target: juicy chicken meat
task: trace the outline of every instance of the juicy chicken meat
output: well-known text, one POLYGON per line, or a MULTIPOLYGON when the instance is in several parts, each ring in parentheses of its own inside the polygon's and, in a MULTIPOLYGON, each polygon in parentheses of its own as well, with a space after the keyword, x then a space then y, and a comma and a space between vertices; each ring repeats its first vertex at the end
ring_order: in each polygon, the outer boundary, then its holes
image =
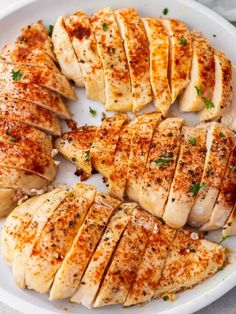
POLYGON ((75 84, 79 87, 84 87, 84 82, 82 74, 80 65, 78 61, 74 50, 69 36, 66 29, 65 22, 65 18, 61 15, 57 20, 54 26, 52 36, 53 48, 62 72, 67 78, 73 80, 75 84))
POLYGON ((152 95, 150 79, 149 62, 149 50, 148 41, 143 23, 136 10, 132 8, 125 8, 114 11, 119 28, 121 36, 123 40, 127 58, 129 69, 133 102, 133 112, 138 111, 144 107, 152 101, 152 95))
POLYGON ((96 41, 97 41, 97 47, 99 55, 102 61, 105 79, 105 94, 106 99, 105 108, 110 111, 119 111, 126 112, 131 110, 133 106, 133 103, 128 65, 125 51, 114 13, 111 8, 104 8, 95 13, 90 20, 96 41))
POLYGON ((191 34, 192 39, 193 43, 193 54, 192 65, 190 75, 190 82, 181 96, 179 100, 180 110, 183 111, 189 112, 202 110, 206 106, 205 101, 212 101, 213 92, 215 84, 215 67, 214 50, 206 39, 200 36, 200 34, 195 32, 191 34))
POLYGON ((222 233, 223 237, 228 237, 236 234, 236 202, 235 202, 233 211, 231 213, 228 219, 223 228, 223 229, 222 233))
POLYGON ((79 11, 67 18, 65 22, 67 31, 71 39, 73 47, 77 56, 81 69, 83 77, 86 92, 86 96, 90 99, 98 101, 105 103, 105 83, 102 62, 98 53, 97 44, 94 35, 92 31, 92 27, 89 18, 83 11, 79 11))
POLYGON ((168 34, 163 24, 160 19, 154 18, 142 18, 146 30, 147 36, 149 42, 150 58, 150 78, 154 100, 154 104, 157 111, 161 112, 164 117, 167 115, 169 109, 172 102, 171 92, 168 79, 168 73, 169 51, 169 41, 168 34))
POLYGON ((0 218, 6 217, 16 205, 17 198, 16 196, 16 192, 14 189, 10 189, 0 188, 0 197, 1 201, 0 208, 0 218))

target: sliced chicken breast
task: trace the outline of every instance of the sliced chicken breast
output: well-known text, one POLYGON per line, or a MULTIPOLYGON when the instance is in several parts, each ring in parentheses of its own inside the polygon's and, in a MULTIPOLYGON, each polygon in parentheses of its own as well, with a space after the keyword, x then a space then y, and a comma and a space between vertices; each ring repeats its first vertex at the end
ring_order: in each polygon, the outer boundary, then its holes
POLYGON ((154 130, 156 126, 161 120, 161 115, 158 113, 148 113, 139 116, 131 127, 132 137, 131 136, 130 154, 128 164, 128 169, 126 189, 126 193, 129 198, 138 202, 139 198, 139 194, 144 173, 146 168, 146 164, 151 143, 154 130))
POLYGON ((215 67, 214 50, 211 46, 209 42, 198 33, 196 32, 191 33, 193 45, 193 56, 191 69, 190 76, 190 82, 184 91, 179 100, 180 110, 188 112, 200 111, 206 106, 206 102, 212 100, 213 92, 215 84, 215 67))
POLYGON ((99 244, 94 253, 81 281, 81 283, 78 289, 72 298, 71 301, 76 303, 80 303, 89 308, 91 308, 101 283, 107 267, 114 251, 123 232, 130 219, 131 214, 137 206, 135 203, 127 203, 121 205, 111 218, 111 219, 101 239, 99 244))
POLYGON ((60 190, 52 195, 48 194, 44 194, 45 199, 41 205, 34 213, 31 221, 26 225, 21 228, 21 234, 15 247, 13 259, 12 264, 12 268, 13 276, 18 287, 23 289, 25 286, 25 272, 29 258, 32 252, 35 242, 42 232, 46 223, 54 211, 66 196, 68 192, 60 190))
POLYGON ((223 237, 228 237, 236 234, 236 202, 234 205, 234 208, 229 217, 223 228, 223 229, 222 233, 223 237))
POLYGON ((120 205, 120 202, 107 195, 98 193, 95 197, 95 201, 89 211, 74 240, 71 248, 65 257, 60 268, 55 276, 53 285, 50 292, 50 300, 63 299, 73 296, 79 285, 84 272, 100 239, 113 211, 120 205))
POLYGON ((169 255, 166 261, 159 284, 155 291, 154 297, 160 297, 169 293, 173 293, 190 288, 199 283, 205 280, 216 273, 220 269, 224 266, 225 260, 225 250, 222 246, 204 239, 199 239, 193 240, 193 234, 187 230, 178 230, 175 238, 169 250, 169 255))
POLYGON ((73 80, 75 84, 79 87, 84 87, 84 80, 82 74, 80 65, 78 61, 74 50, 69 36, 66 29, 65 23, 65 19, 63 16, 59 16, 54 26, 52 36, 53 48, 62 72, 68 79, 73 80))
POLYGON ((147 162, 146 169, 141 185, 139 196, 139 202, 142 207, 143 208, 152 214, 158 217, 162 217, 164 212, 164 207, 168 198, 171 185, 173 179, 179 153, 181 136, 181 129, 183 120, 179 118, 167 118, 159 124, 154 132, 147 162))
POLYGON ((97 45, 88 16, 82 11, 78 11, 67 18, 65 22, 67 31, 71 39, 73 47, 77 56, 81 69, 84 81, 86 92, 87 98, 105 103, 105 85, 104 74, 101 60, 97 49, 97 45))
POLYGON ((2 218, 8 216, 8 215, 16 205, 17 201, 16 193, 18 193, 13 189, 6 189, 0 188, 0 197, 1 201, 0 208, 0 218, 2 218))
POLYGON ((210 125, 207 134, 207 139, 206 143, 207 147, 206 159, 200 185, 201 188, 199 190, 193 207, 190 213, 188 221, 192 226, 200 226, 208 222, 210 218, 216 201, 222 185, 223 179, 225 175, 228 160, 234 144, 233 143, 234 136, 233 132, 226 127, 219 123, 215 122, 210 125))
POLYGON ((133 105, 130 79, 127 60, 121 36, 116 22, 115 15, 111 8, 104 8, 95 13, 90 20, 95 38, 97 42, 97 47, 100 58, 101 58, 104 72, 105 82, 105 95, 106 101, 105 106, 106 110, 113 111, 119 111, 126 112, 131 110, 133 105))
POLYGON ((91 147, 90 154, 92 165, 95 169, 105 177, 108 177, 111 172, 114 161, 114 156, 122 126, 128 119, 127 114, 117 114, 114 116, 105 118, 102 123, 97 129, 93 143, 91 147))
POLYGON ((114 11, 124 45, 128 62, 131 83, 131 87, 133 99, 133 112, 136 112, 143 108, 152 101, 152 95, 150 79, 149 62, 149 50, 148 41, 143 23, 137 12, 134 8, 125 8, 114 11))
POLYGON ((176 100, 177 96, 185 89, 189 82, 189 76, 191 67, 192 55, 192 47, 191 36, 187 27, 184 23, 178 20, 174 19, 163 19, 162 21, 168 33, 169 37, 169 80, 171 89, 172 103, 176 100))
POLYGON ((55 114, 46 109, 40 107, 26 101, 21 100, 17 99, 13 100, 6 100, 0 96, 0 116, 2 119, 9 118, 14 121, 15 120, 29 125, 37 128, 50 134, 55 136, 61 134, 60 122, 59 121, 55 114))
POLYGON ((186 224, 189 213, 194 203, 197 191, 201 188, 200 183, 204 166, 206 147, 206 128, 195 128, 184 126, 182 129, 182 137, 179 155, 174 177, 171 187, 163 218, 168 225, 174 228, 180 228, 186 224))
POLYGON ((215 84, 211 103, 205 101, 206 107, 200 112, 199 117, 201 121, 211 120, 220 118, 223 114, 230 106, 232 102, 233 97, 232 86, 232 65, 230 60, 223 53, 219 51, 215 51, 215 84))
POLYGON ((169 41, 168 34, 160 19, 154 18, 148 17, 150 18, 142 18, 145 27, 149 43, 150 57, 150 78, 151 84, 154 100, 154 104, 157 110, 157 111, 161 112, 165 118, 172 102, 171 92, 168 79, 168 73, 169 51, 169 41))

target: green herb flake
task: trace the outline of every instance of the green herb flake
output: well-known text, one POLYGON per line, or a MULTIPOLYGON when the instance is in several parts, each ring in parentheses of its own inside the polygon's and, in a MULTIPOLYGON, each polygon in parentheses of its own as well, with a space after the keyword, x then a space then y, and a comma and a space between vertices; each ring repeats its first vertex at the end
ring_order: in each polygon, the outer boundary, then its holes
POLYGON ((88 152, 87 152, 85 156, 85 161, 90 161, 90 156, 88 152))
POLYGON ((15 142, 16 140, 16 138, 14 137, 10 137, 9 140, 11 142, 15 142))
POLYGON ((166 16, 167 15, 169 11, 168 8, 164 8, 163 11, 163 15, 166 16))
POLYGON ((12 78, 15 82, 16 81, 20 79, 22 75, 22 71, 20 69, 17 71, 12 70, 12 78))
POLYGON ((231 165, 231 170, 234 171, 236 171, 236 165, 232 166, 231 165))
POLYGON ((223 243, 223 242, 231 236, 228 235, 226 236, 225 236, 220 240, 222 241, 218 242, 219 245, 223 243))
POLYGON ((181 45, 186 45, 187 43, 187 39, 183 36, 182 35, 180 42, 181 45))
POLYGON ((104 29, 102 30, 106 32, 108 29, 108 24, 107 23, 103 23, 102 28, 104 29))
POLYGON ((202 182, 201 186, 200 184, 200 189, 203 190, 206 188, 206 183, 204 182, 202 182))
POLYGON ((207 109, 210 109, 215 107, 214 103, 205 98, 204 101, 205 105, 207 109))
POLYGON ((200 185, 195 183, 190 186, 189 191, 190 192, 192 193, 192 196, 197 196, 195 195, 199 192, 200 188, 202 190, 206 188, 206 183, 204 182, 200 185))
POLYGON ((198 96, 201 96, 202 94, 202 87, 200 86, 201 87, 195 86, 194 86, 196 90, 198 96))
POLYGON ((90 107, 89 106, 89 111, 92 116, 95 117, 96 115, 96 111, 90 107))
POLYGON ((189 144, 193 145, 194 146, 195 146, 197 141, 196 142, 196 138, 192 137, 189 139, 189 144))
POLYGON ((49 36, 53 36, 52 35, 54 29, 54 25, 49 25, 48 32, 49 36))
POLYGON ((169 296, 168 295, 164 295, 166 296, 163 296, 163 301, 168 301, 169 300, 169 296))
POLYGON ((159 166, 161 166, 173 161, 173 157, 162 157, 158 159, 154 162, 159 166))
POLYGON ((222 132, 220 132, 219 135, 221 138, 226 136, 224 134, 223 132, 222 132))

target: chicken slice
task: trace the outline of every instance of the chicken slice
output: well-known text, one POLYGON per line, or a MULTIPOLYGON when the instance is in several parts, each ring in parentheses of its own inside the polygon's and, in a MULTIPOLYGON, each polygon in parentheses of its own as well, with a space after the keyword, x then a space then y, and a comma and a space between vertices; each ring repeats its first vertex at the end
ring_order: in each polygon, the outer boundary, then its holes
POLYGON ((54 52, 57 58, 59 64, 61 68, 62 72, 68 79, 73 80, 75 84, 79 87, 84 87, 84 80, 82 74, 80 65, 78 61, 65 25, 65 19, 63 16, 59 16, 54 26, 52 36, 52 40, 54 48, 54 52))
POLYGON ((71 39, 73 47, 78 58, 82 73, 83 76, 86 93, 87 98, 105 103, 105 85, 104 74, 101 60, 97 49, 97 45, 88 16, 82 11, 78 11, 72 15, 65 20, 66 28, 69 35, 71 39))
POLYGON ((204 102, 213 100, 212 99, 215 82, 215 68, 214 49, 210 45, 207 39, 201 37, 199 33, 194 32, 191 34, 193 45, 193 56, 191 69, 190 76, 190 82, 179 99, 180 111, 191 112, 203 110, 206 105, 204 102))
POLYGON ((161 278, 158 285, 156 288, 154 296, 155 298, 163 296, 169 293, 173 293, 190 288, 199 283, 205 280, 209 277, 213 275, 224 266, 225 260, 225 250, 222 246, 204 239, 199 239, 196 233, 186 230, 178 230, 177 235, 169 249, 169 255, 165 263, 161 278))
POLYGON ((168 80, 168 73, 169 51, 169 41, 168 34, 160 19, 150 17, 148 18, 142 18, 145 27, 149 43, 150 55, 150 77, 152 89, 154 100, 154 104, 157 110, 157 111, 161 112, 165 118, 172 102, 171 92, 168 80))
POLYGON ((94 303, 94 307, 99 307, 114 304, 123 304, 125 301, 134 279, 146 247, 148 239, 148 234, 147 230, 150 226, 147 222, 147 213, 138 209, 135 209, 119 243, 113 255, 112 260, 106 273, 94 303))
POLYGON ((41 131, 22 122, 18 121, 14 121, 7 118, 7 119, 3 118, 5 119, 0 121, 0 141, 9 142, 9 141, 17 144, 24 144, 29 147, 33 147, 40 152, 45 154, 51 156, 52 152, 52 138, 48 135, 41 131))
POLYGON ((28 171, 36 174, 49 181, 53 180, 56 174, 57 170, 57 166, 53 159, 50 157, 32 149, 33 148, 23 145, 15 144, 4 142, 0 142, 0 165, 5 167, 10 168, 28 171))
POLYGON ((236 234, 236 202, 235 202, 233 211, 231 213, 227 221, 223 227, 223 229, 222 233, 223 237, 227 238, 228 237, 236 234))
POLYGON ((199 187, 204 166, 206 147, 206 128, 195 128, 184 126, 182 129, 182 136, 179 156, 174 176, 164 214, 163 218, 168 225, 174 228, 180 228, 186 224, 190 210, 194 204, 196 194, 200 187, 199 187))
POLYGON ((159 280, 160 279, 165 262, 169 253, 169 248, 173 240, 176 233, 176 230, 169 227, 153 217, 154 216, 150 216, 150 226, 148 243, 134 281, 132 286, 125 301, 124 306, 129 306, 142 303, 149 302, 153 296, 156 288, 157 288, 159 280))
POLYGON ((110 221, 102 237, 98 246, 95 251, 87 268, 82 278, 81 283, 78 289, 72 298, 71 301, 76 303, 80 303, 89 308, 91 308, 97 293, 110 260, 119 240, 122 235, 124 230, 130 219, 131 214, 137 206, 135 203, 126 203, 121 205, 119 209, 115 212, 110 221))
POLYGON ((224 111, 222 115, 221 122, 223 124, 231 129, 236 132, 236 66, 234 65, 232 65, 232 80, 233 94, 233 98, 231 103, 224 111))
MULTIPOLYGON (((16 205, 17 200, 16 195, 16 191, 13 189, 6 189, 0 188, 0 197, 1 201, 0 208, 0 218, 3 218, 8 216, 8 215, 16 205)), ((3 251, 3 246, 1 246, 2 248, 3 251)))
POLYGON ((93 143, 91 147, 90 154, 92 165, 95 169, 105 177, 109 177, 112 170, 112 166, 114 162, 114 156, 122 126, 128 119, 127 114, 117 114, 114 116, 105 118, 102 123, 97 129, 93 143))
POLYGON ((204 170, 201 179, 200 188, 197 194, 196 200, 194 205, 190 213, 188 221, 192 226, 200 226, 208 222, 210 218, 216 201, 221 188, 223 179, 225 175, 228 160, 234 144, 234 136, 233 132, 226 127, 219 123, 213 122, 208 130, 206 143, 207 147, 206 159, 205 161, 204 170))
POLYGON ((104 72, 105 82, 105 95, 106 101, 105 106, 106 110, 113 111, 119 111, 126 112, 131 110, 133 105, 131 88, 130 79, 127 60, 123 44, 116 21, 114 13, 111 8, 104 8, 95 13, 90 20, 95 38, 97 42, 97 47, 100 58, 101 58, 104 72))
POLYGON ((109 194, 121 200, 123 200, 126 184, 127 177, 128 163, 130 153, 131 135, 131 129, 129 125, 130 124, 125 123, 121 129, 120 134, 120 135, 117 146, 115 152, 114 159, 111 171, 109 177, 108 175, 109 194))
POLYGON ((164 212, 164 207, 167 201, 177 162, 180 145, 181 129, 183 120, 179 118, 167 118, 159 124, 154 132, 147 162, 145 174, 144 174, 139 194, 139 202, 142 207, 143 208, 152 214, 158 217, 162 217, 164 212))
POLYGON ((136 10, 132 8, 125 8, 114 11, 124 45, 128 62, 131 83, 131 87, 133 99, 133 112, 137 112, 148 104, 152 101, 152 93, 150 80, 149 61, 149 48, 148 41, 143 23, 136 10))
POLYGON ((222 228, 228 219, 236 201, 236 145, 230 155, 227 167, 220 190, 220 192, 213 208, 210 218, 208 222, 201 226, 200 230, 213 230, 222 228))
POLYGON ((20 82, 25 83, 30 83, 38 85, 60 94, 63 96, 72 100, 76 100, 77 98, 75 93, 71 86, 66 77, 61 74, 56 72, 40 66, 36 66, 16 65, 4 62, 0 62, 1 78, 6 81, 11 81, 11 80, 20 82))
POLYGON ((176 100, 177 96, 185 89, 189 82, 189 76, 191 67, 192 55, 192 49, 191 36, 187 27, 184 23, 178 20, 174 19, 163 19, 162 21, 168 33, 169 37, 169 80, 171 89, 172 103, 176 100))
POLYGON ((120 204, 119 200, 114 199, 107 195, 97 193, 94 203, 90 209, 74 240, 71 248, 65 257, 60 268, 55 276, 53 285, 50 292, 50 300, 61 299, 71 297, 75 292, 79 286, 81 279, 86 268, 109 220, 113 212, 120 204))
POLYGON ((200 121, 204 121, 209 120, 216 119, 220 118, 225 111, 229 108, 232 102, 233 97, 232 86, 232 66, 231 62, 223 53, 219 51, 215 51, 215 84, 212 98, 212 102, 206 102, 206 107, 201 111, 199 115, 200 121))
POLYGON ((29 258, 32 252, 35 242, 42 232, 43 229, 48 220, 58 206, 67 195, 67 191, 59 190, 51 195, 48 193, 44 195, 45 199, 44 200, 34 213, 32 218, 27 225, 23 225, 23 228, 21 228, 21 234, 19 238, 15 247, 12 264, 12 270, 13 276, 18 287, 23 289, 25 286, 25 272, 29 258))
POLYGON ((136 201, 139 201, 139 194, 144 173, 146 168, 146 164, 154 130, 156 126, 161 120, 161 115, 158 113, 149 113, 138 116, 134 123, 131 127, 132 137, 131 136, 130 154, 128 164, 128 168, 126 189, 126 193, 129 198, 136 201))
POLYGON ((47 293, 53 281, 55 275, 62 263, 64 258, 69 250, 78 231, 83 222, 86 215, 93 202, 96 192, 94 186, 87 186, 77 182, 72 188, 64 199, 54 211, 48 220, 40 236, 35 243, 30 257, 29 258, 25 271, 25 282, 27 287, 35 290, 41 293, 47 293))
POLYGON ((37 128, 50 134, 55 136, 61 134, 60 122, 59 121, 55 114, 47 110, 29 102, 17 99, 13 100, 6 100, 0 96, 0 115, 1 119, 9 118, 14 121, 15 120, 29 125, 37 128))
POLYGON ((65 157, 74 163, 77 167, 79 174, 81 171, 81 181, 85 180, 89 178, 92 172, 92 166, 90 156, 90 152, 91 146, 94 140, 97 127, 93 126, 84 126, 77 129, 76 131, 63 133, 55 142, 55 148, 65 157))

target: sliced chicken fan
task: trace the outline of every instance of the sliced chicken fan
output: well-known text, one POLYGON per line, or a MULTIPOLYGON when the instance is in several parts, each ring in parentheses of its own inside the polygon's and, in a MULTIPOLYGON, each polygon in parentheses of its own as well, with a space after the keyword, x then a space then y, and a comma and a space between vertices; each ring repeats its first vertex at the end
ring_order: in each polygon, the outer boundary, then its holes
POLYGON ((0 188, 0 197, 1 201, 0 206, 0 218, 6 217, 12 210, 14 208, 15 208, 17 200, 17 196, 16 195, 17 193, 18 192, 13 189, 10 189, 0 188))
POLYGON ((150 78, 154 100, 154 104, 157 110, 157 111, 161 112, 164 117, 167 115, 169 109, 172 102, 171 92, 168 79, 169 48, 169 41, 168 34, 161 20, 156 18, 142 18, 146 30, 147 36, 149 42, 150 58, 150 78))
POLYGON ((99 55, 102 61, 105 79, 105 90, 106 98, 105 109, 111 111, 119 111, 126 112, 131 110, 133 106, 132 94, 131 90, 130 79, 127 60, 121 36, 116 22, 115 15, 111 8, 104 8, 95 13, 90 20, 97 43, 97 47, 99 55))
POLYGON ((231 213, 228 219, 223 228, 223 229, 222 233, 223 237, 228 237, 236 234, 236 202, 235 202, 233 211, 231 213))
POLYGON ((200 111, 206 106, 205 102, 212 100, 213 92, 215 84, 215 68, 214 49, 211 47, 209 42, 198 33, 194 32, 191 35, 193 43, 193 54, 192 65, 190 75, 190 82, 184 91, 179 100, 180 110, 188 112, 200 111))
POLYGON ((223 179, 225 175, 228 160, 234 144, 234 136, 233 132, 219 123, 213 122, 207 132, 207 141, 206 139, 207 150, 206 157, 203 174, 202 175, 198 193, 196 198, 195 203, 191 211, 189 216, 188 221, 192 226, 196 226, 198 227, 208 222, 212 213, 213 209, 222 185, 223 179))
POLYGON ((121 36, 123 40, 127 58, 130 76, 131 86, 133 101, 133 112, 137 112, 148 104, 152 101, 152 95, 150 79, 149 62, 149 50, 148 41, 143 23, 136 10, 132 8, 124 8, 115 11, 116 18, 119 28, 121 36))
POLYGON ((65 20, 66 28, 69 35, 80 65, 84 81, 86 92, 86 96, 90 99, 98 101, 105 103, 105 83, 102 62, 98 53, 97 44, 94 35, 92 31, 92 27, 89 19, 87 15, 82 11, 78 11, 69 17, 65 20))

